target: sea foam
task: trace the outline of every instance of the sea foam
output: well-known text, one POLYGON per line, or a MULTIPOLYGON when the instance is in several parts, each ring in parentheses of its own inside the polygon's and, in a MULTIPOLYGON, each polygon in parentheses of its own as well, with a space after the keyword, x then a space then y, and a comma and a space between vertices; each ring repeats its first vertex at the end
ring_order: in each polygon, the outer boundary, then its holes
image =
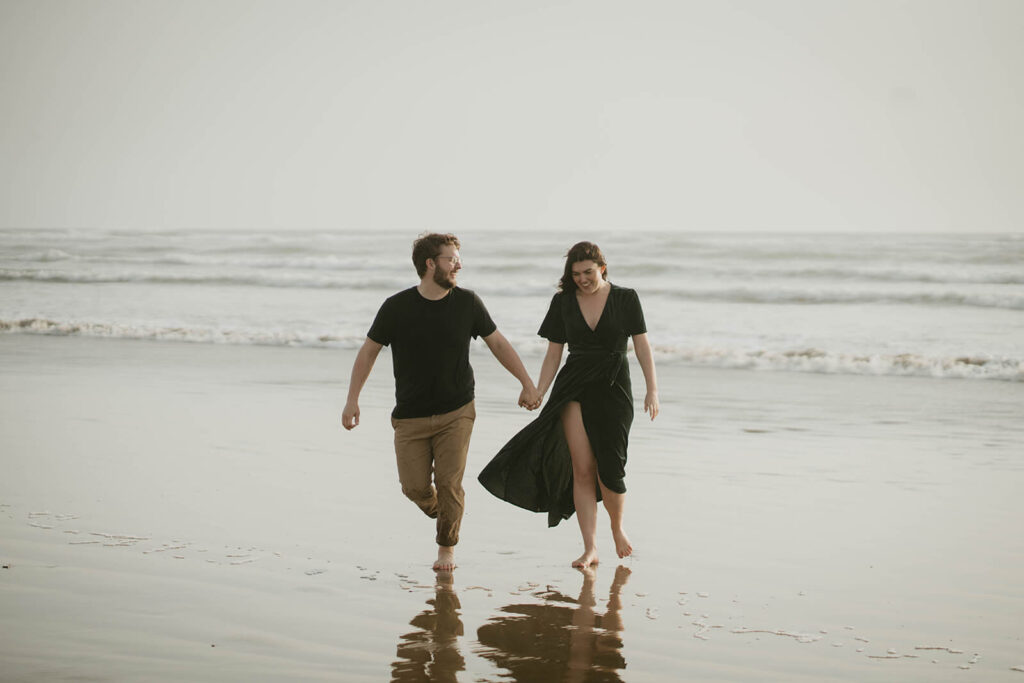
MULTIPOLYGON (((659 361, 677 362, 694 366, 816 373, 888 376, 907 376, 987 380, 1024 381, 1024 359, 989 356, 930 356, 910 353, 894 354, 851 354, 812 348, 781 350, 659 346, 655 343, 654 350, 659 361)), ((366 340, 364 336, 355 334, 343 335, 328 331, 206 326, 176 326, 68 320, 59 321, 36 317, 17 320, 0 320, 0 333, 90 337, 206 343, 318 348, 357 348, 366 340)), ((527 355, 537 355, 542 349, 537 339, 511 336, 510 340, 527 355)))

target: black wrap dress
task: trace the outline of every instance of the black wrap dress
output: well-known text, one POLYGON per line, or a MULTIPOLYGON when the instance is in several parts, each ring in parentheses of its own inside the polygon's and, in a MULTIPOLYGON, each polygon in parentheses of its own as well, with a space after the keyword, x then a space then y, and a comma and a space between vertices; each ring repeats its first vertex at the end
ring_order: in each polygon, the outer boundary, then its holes
MULTIPOLYGON (((633 418, 633 399, 626 351, 628 337, 647 332, 639 298, 634 290, 611 285, 608 298, 596 327, 592 330, 586 323, 574 291, 555 293, 538 334, 554 343, 568 343, 569 355, 554 381, 549 398, 538 417, 513 437, 484 468, 478 478, 485 488, 500 499, 534 512, 548 512, 548 526, 554 526, 574 513, 572 464, 561 421, 562 410, 569 401, 580 402, 583 423, 596 459, 599 479, 610 491, 625 493, 624 475, 629 432, 633 418)), ((599 486, 596 498, 602 499, 599 486)))

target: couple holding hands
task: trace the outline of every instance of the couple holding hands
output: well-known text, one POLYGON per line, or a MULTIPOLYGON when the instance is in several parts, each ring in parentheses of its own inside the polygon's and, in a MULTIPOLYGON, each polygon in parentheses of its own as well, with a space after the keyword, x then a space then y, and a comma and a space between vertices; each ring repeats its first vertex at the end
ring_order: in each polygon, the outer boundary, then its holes
POLYGON ((480 473, 479 480, 494 496, 528 510, 547 513, 549 527, 577 513, 584 549, 572 566, 587 567, 598 562, 596 545, 597 501, 602 501, 609 516, 618 558, 629 556, 633 550, 622 524, 625 493, 624 476, 633 405, 626 341, 631 338, 647 386, 644 409, 653 421, 659 411, 656 373, 642 309, 636 291, 609 283, 605 258, 595 243, 579 242, 567 252, 562 280, 537 333, 550 342, 535 386, 514 348, 496 327, 479 296, 456 285, 462 266, 459 241, 453 234, 423 234, 413 244, 412 259, 421 282, 388 298, 381 306, 355 359, 342 424, 348 431, 359 424, 359 395, 383 346, 391 345, 395 380, 396 405, 391 415, 401 491, 427 515, 436 519, 438 554, 434 570, 452 570, 464 506, 463 477, 475 415, 473 372, 469 362, 470 339, 480 336, 498 361, 523 385, 518 404, 531 411, 540 407, 550 388, 550 394, 539 415, 506 443, 480 473), (570 352, 563 366, 564 345, 570 352))

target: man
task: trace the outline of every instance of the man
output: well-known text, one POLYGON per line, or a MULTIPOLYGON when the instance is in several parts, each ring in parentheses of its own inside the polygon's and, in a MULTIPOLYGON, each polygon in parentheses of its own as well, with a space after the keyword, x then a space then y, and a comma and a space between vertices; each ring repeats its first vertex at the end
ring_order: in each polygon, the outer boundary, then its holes
POLYGON ((454 553, 464 508, 463 476, 475 414, 473 372, 469 362, 470 338, 482 337, 493 355, 523 385, 518 404, 531 411, 540 405, 541 397, 514 348, 496 328, 481 300, 474 292, 457 287, 457 274, 461 269, 460 242, 453 234, 423 234, 414 242, 412 258, 421 283, 388 298, 381 307, 354 362, 347 401, 343 414, 343 426, 349 431, 359 424, 358 397, 382 347, 391 344, 396 386, 396 405, 391 415, 399 477, 403 493, 431 518, 436 518, 438 553, 434 570, 450 570, 455 568, 454 553))

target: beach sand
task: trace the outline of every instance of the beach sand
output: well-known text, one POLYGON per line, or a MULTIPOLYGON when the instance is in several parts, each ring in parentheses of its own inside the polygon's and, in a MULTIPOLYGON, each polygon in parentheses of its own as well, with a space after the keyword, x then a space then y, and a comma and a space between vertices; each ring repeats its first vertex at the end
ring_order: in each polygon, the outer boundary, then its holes
MULTIPOLYGON (((393 388, 389 355, 382 354, 362 396, 362 424, 351 433, 339 426, 354 351, 189 344, 9 335, 0 337, 0 679, 6 681, 588 680, 659 681, 1024 681, 1024 387, 1022 383, 715 370, 660 363, 662 415, 652 424, 638 411, 632 434, 626 520, 636 556, 620 562, 602 523, 602 564, 591 574, 569 568, 580 549, 575 518, 547 530, 544 518, 493 500, 474 479, 488 459, 531 415, 515 407, 519 387, 481 347, 474 347, 478 415, 466 478, 467 510, 454 575, 434 575, 433 524, 399 493, 389 423, 393 388)), ((637 404, 642 405, 642 377, 632 358, 637 404)))

